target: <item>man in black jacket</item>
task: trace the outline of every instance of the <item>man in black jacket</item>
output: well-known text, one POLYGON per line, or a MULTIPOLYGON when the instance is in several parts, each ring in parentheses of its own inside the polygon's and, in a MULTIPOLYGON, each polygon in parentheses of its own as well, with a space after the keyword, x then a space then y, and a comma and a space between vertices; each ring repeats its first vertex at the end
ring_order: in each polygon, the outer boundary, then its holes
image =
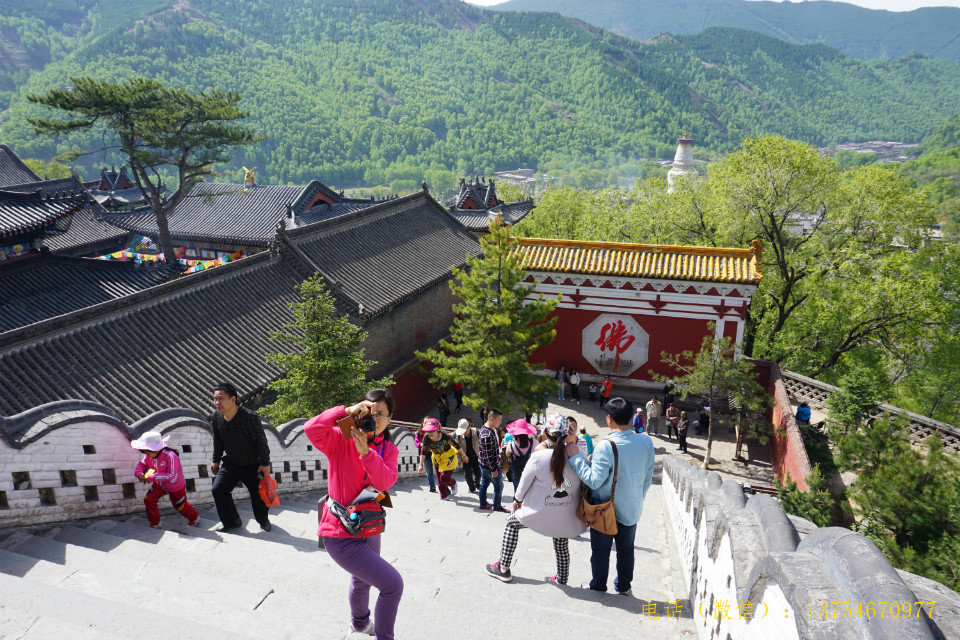
POLYGON ((268 509, 259 495, 260 474, 269 475, 271 471, 269 448, 260 418, 257 414, 237 404, 237 390, 233 384, 221 383, 214 389, 214 404, 217 412, 211 422, 214 440, 213 462, 210 469, 215 475, 212 491, 217 511, 222 524, 220 531, 230 531, 243 526, 231 493, 238 482, 242 482, 250 494, 254 515, 263 530, 270 531, 272 527, 268 519, 268 509))

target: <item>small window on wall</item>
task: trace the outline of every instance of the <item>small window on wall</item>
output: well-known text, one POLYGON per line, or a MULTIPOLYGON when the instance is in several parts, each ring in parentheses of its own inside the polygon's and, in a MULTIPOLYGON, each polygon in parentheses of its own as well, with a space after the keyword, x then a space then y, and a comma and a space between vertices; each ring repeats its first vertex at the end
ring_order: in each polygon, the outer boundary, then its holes
POLYGON ((112 485, 116 484, 116 474, 114 469, 102 469, 102 477, 104 485, 112 485))
POLYGON ((185 453, 191 453, 192 451, 192 446, 190 445, 183 445, 182 448, 182 452, 185 453))
POLYGON ((275 480, 278 485, 282 483, 282 480, 281 473, 277 472, 276 474, 275 472, 275 480))
POLYGON ((290 470, 291 470, 289 461, 287 461, 283 463, 283 468, 284 472, 290 472, 290 470))
POLYGON ((77 483, 76 470, 62 470, 59 472, 60 476, 61 486, 64 487, 76 487, 77 483))
POLYGON ((92 455, 96 453, 96 449, 94 445, 83 445, 82 447, 84 455, 92 455))
POLYGON ((38 489, 39 493, 41 505, 46 506, 56 506, 56 500, 54 490, 52 487, 38 489))
POLYGON ((292 481, 294 482, 298 482, 298 472, 293 472, 292 475, 292 481))
POLYGON ((32 488, 29 472, 12 472, 14 490, 24 490, 32 488))
POLYGON ((123 499, 132 499, 136 498, 136 492, 134 483, 125 483, 122 485, 123 491, 123 499))
POLYGON ((198 465, 198 474, 200 478, 207 478, 209 477, 208 468, 206 465, 198 465))
POLYGON ((308 480, 312 482, 313 480, 314 482, 314 472, 313 470, 309 470, 308 473, 308 480))
POLYGON ((95 502, 99 500, 98 491, 96 486, 90 485, 92 486, 84 486, 84 492, 85 502, 95 502))
POLYGON ((195 483, 195 479, 185 479, 185 488, 188 493, 194 493, 196 490, 195 483))
POLYGON ((5 510, 9 509, 9 505, 6 492, 4 491, 0 491, 0 510, 5 510))

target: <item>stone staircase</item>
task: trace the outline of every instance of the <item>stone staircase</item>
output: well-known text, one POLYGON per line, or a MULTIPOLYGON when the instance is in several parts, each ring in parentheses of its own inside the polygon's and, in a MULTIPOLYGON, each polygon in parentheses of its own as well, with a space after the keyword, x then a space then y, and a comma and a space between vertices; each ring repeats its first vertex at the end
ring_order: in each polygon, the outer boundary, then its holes
MULTIPOLYGON (((347 637, 349 613, 346 597, 348 577, 316 544, 316 493, 283 495, 281 506, 271 509, 272 532, 262 532, 252 519, 245 495, 238 491, 238 505, 249 524, 239 533, 218 534, 215 510, 201 506, 201 522, 192 529, 178 513, 164 514, 161 530, 149 529, 144 514, 18 531, 0 540, 0 639, 57 638, 108 640, 160 634, 180 639, 198 638, 340 639, 347 637)), ((505 514, 478 511, 478 499, 460 482, 460 495, 445 503, 426 491, 424 481, 410 478, 397 484, 382 553, 404 576, 405 590, 396 629, 397 638, 512 639, 526 634, 556 640, 589 637, 600 634, 611 639, 696 638, 694 614, 686 599, 676 545, 659 484, 650 487, 636 539, 636 577, 631 598, 547 584, 543 577, 556 573, 551 541, 530 531, 522 531, 513 569, 514 581, 506 585, 485 575, 484 565, 497 560, 505 514), (671 615, 675 604, 679 598, 685 604, 678 618, 671 615), (654 601, 659 619, 647 615, 654 601)), ((589 579, 590 541, 586 535, 571 541, 571 586, 589 579)), ((505 487, 504 504, 509 504, 510 489, 505 487)))

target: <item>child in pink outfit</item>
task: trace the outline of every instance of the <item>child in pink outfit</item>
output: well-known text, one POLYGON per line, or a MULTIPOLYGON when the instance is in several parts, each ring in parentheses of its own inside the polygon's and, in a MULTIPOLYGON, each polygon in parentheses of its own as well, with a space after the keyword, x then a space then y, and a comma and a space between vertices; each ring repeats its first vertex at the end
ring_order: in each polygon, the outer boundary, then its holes
POLYGON ((144 455, 135 468, 135 476, 145 484, 151 481, 152 485, 145 497, 144 501, 150 526, 154 528, 160 528, 159 500, 164 494, 168 494, 171 502, 176 510, 187 519, 189 526, 195 526, 199 517, 198 513, 186 499, 185 480, 180 461, 176 451, 166 446, 166 442, 159 432, 147 432, 139 439, 130 443, 133 448, 141 451, 144 455))

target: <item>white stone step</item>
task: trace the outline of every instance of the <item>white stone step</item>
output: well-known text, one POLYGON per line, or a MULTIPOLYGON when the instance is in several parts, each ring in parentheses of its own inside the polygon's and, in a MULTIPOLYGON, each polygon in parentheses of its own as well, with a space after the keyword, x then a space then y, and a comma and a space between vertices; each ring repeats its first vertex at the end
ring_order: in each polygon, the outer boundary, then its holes
POLYGON ((242 580, 230 581, 187 570, 183 562, 173 566, 147 562, 134 574, 119 572, 109 556, 100 551, 89 554, 74 554, 73 545, 94 543, 102 547, 108 535, 67 527, 52 540, 23 541, 22 545, 33 553, 35 557, 15 559, 10 551, 0 550, 0 570, 18 570, 32 562, 37 564, 26 573, 26 578, 66 590, 93 595, 108 600, 158 612, 175 611, 182 617, 198 621, 219 620, 218 625, 225 631, 244 636, 300 637, 318 625, 300 625, 284 617, 274 618, 256 609, 274 590, 263 584, 251 584, 242 580), (57 542, 71 548, 66 551, 70 558, 67 575, 57 575, 67 567, 35 558, 56 549, 57 542), (105 556, 96 561, 97 552, 105 556))
POLYGON ((127 636, 119 636, 101 629, 96 628, 84 621, 75 621, 60 620, 48 616, 25 613, 13 607, 7 603, 2 603, 0 607, 0 640, 50 640, 54 638, 69 638, 69 640, 127 640, 127 636))
POLYGON ((159 613, 81 593, 76 593, 29 580, 0 573, 0 591, 3 595, 3 605, 29 616, 34 616, 65 622, 64 631, 51 634, 47 638, 70 638, 67 631, 81 623, 91 629, 102 632, 100 637, 137 638, 143 636, 145 630, 162 630, 166 636, 185 640, 222 637, 223 633, 216 626, 216 621, 210 625, 180 618, 173 612, 159 613))

